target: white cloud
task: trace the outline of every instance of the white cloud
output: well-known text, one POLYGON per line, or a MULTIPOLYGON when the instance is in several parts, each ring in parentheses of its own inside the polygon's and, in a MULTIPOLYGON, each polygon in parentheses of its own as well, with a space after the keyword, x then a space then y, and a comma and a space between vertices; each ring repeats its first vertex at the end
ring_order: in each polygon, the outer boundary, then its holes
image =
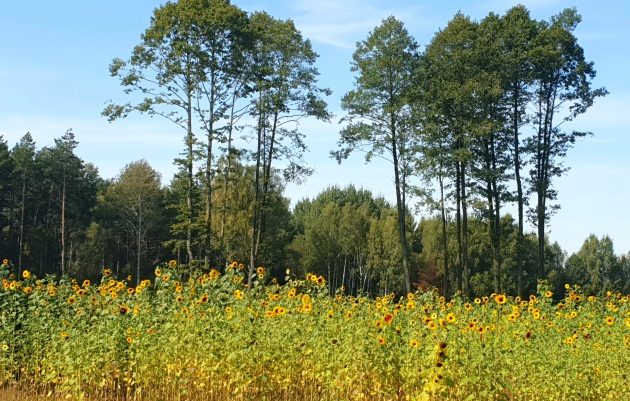
POLYGON ((297 26, 306 37, 318 42, 344 49, 354 49, 356 42, 365 39, 370 31, 389 15, 393 15, 410 23, 411 17, 415 23, 428 22, 428 20, 420 21, 423 14, 421 5, 403 2, 390 4, 386 6, 373 1, 351 0, 344 1, 328 0, 300 0, 293 3, 292 7, 296 12, 295 22, 297 26))

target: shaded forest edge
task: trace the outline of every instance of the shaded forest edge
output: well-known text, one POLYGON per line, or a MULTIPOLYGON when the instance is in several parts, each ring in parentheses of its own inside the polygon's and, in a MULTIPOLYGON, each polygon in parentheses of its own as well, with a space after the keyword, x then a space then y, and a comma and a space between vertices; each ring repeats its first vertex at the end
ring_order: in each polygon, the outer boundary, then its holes
POLYGON ((317 55, 291 20, 279 20, 264 12, 247 13, 226 1, 190 0, 166 4, 156 9, 149 26, 128 59, 113 59, 109 73, 121 83, 128 103, 109 103, 102 114, 112 122, 133 113, 162 118, 184 136, 181 157, 174 159, 179 171, 166 186, 146 160, 131 162, 113 179, 102 179, 95 166, 76 156, 77 139, 71 130, 40 150, 28 133, 12 148, 0 136, 0 255, 8 260, 3 265, 19 276, 26 267, 41 277, 48 273, 96 279, 107 266, 120 277, 131 275, 136 284, 169 259, 193 268, 225 267, 235 259, 248 267, 247 282, 251 282, 259 265, 281 280, 287 266, 305 276, 307 272, 325 276, 333 292, 342 287, 350 294, 409 293, 416 287, 436 287, 448 295, 460 292, 470 297, 493 293, 534 294, 539 280, 548 279, 560 294, 565 282, 581 284, 587 292, 630 291, 630 255, 615 255, 610 237, 588 237, 579 251, 569 257, 544 234, 557 205, 554 179, 569 171, 564 160, 575 143, 592 132, 564 131, 565 123, 573 121, 608 91, 591 86, 596 72, 573 33, 582 19, 575 9, 566 9, 547 20, 535 21, 523 5, 476 21, 458 12, 422 51, 401 22, 390 16, 358 43, 350 64, 355 76, 354 88, 343 96, 339 146, 330 155, 341 164, 352 152, 364 152, 367 162, 377 157, 390 161, 395 205, 362 189, 329 187, 313 199, 299 200, 292 210, 282 191, 287 183, 303 183, 313 171, 303 160, 306 134, 299 123, 306 118, 328 121, 333 117, 325 100, 331 90, 318 86, 317 55), (411 210, 417 205, 426 213, 418 221, 411 210), (536 233, 524 232, 528 220, 536 227, 536 233), (515 217, 504 212, 509 206, 518 210, 515 217))

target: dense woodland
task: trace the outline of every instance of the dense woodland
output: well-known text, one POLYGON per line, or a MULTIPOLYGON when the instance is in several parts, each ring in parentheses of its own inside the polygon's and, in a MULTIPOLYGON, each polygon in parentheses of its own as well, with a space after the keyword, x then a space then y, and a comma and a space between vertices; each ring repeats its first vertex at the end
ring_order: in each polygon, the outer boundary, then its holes
POLYGON ((468 297, 500 292, 523 294, 535 292, 538 279, 548 279, 560 296, 565 282, 582 284, 586 292, 630 291, 630 255, 615 255, 611 238, 590 236, 579 251, 569 256, 544 234, 557 207, 554 179, 567 172, 567 153, 577 140, 593 133, 565 130, 566 124, 585 112, 607 90, 592 87, 595 70, 573 33, 581 18, 575 9, 567 9, 547 20, 535 21, 522 5, 477 21, 458 13, 422 50, 400 21, 389 16, 358 45, 349 66, 355 75, 354 88, 342 97, 343 116, 338 148, 330 153, 341 164, 352 152, 364 152, 367 162, 377 157, 390 161, 395 204, 362 189, 330 187, 313 199, 299 200, 292 209, 282 190, 287 183, 305 183, 314 166, 304 164, 305 136, 318 134, 301 130, 300 121, 309 118, 331 121, 326 98, 331 91, 318 85, 317 54, 290 20, 279 20, 262 11, 249 14, 224 0, 181 0, 156 9, 149 26, 127 59, 114 58, 109 72, 123 87, 122 103, 109 103, 102 115, 113 122, 134 112, 161 119, 183 138, 182 151, 174 161, 180 171, 167 183, 145 160, 130 162, 115 179, 103 180, 95 166, 76 156, 77 139, 71 130, 60 134, 54 146, 39 148, 28 133, 13 147, 0 137, 0 252, 18 275, 26 267, 40 276, 50 273, 97 277, 106 265, 120 277, 132 275, 134 282, 150 275, 155 266, 172 259, 187 268, 221 267, 234 260, 243 261, 252 277, 257 266, 264 265, 281 281, 287 268, 300 277, 308 271, 326 276, 332 292, 343 286, 348 293, 408 292, 417 287, 436 287, 449 296, 459 290, 468 297), (504 212, 508 206, 518 211, 514 217, 504 212), (536 232, 526 232, 526 224, 532 223, 536 232))

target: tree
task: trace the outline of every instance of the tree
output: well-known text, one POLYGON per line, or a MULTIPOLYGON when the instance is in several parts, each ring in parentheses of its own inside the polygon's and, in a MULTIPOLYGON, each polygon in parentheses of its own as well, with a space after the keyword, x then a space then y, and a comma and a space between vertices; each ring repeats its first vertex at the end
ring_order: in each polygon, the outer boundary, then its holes
POLYGON ((282 170, 283 180, 299 182, 312 171, 303 162, 303 153, 307 149, 303 139, 304 134, 299 128, 299 121, 307 117, 314 117, 326 121, 330 118, 325 101, 320 96, 330 94, 330 90, 317 87, 318 71, 314 66, 317 56, 308 40, 304 40, 292 21, 277 20, 262 11, 253 15, 250 22, 254 43, 251 60, 253 70, 252 115, 256 122, 255 129, 255 150, 251 153, 255 163, 254 192, 254 210, 251 221, 251 237, 248 282, 253 278, 265 222, 267 195, 271 189, 273 171, 272 167, 273 161, 283 159, 287 164, 282 170))
POLYGON ((406 205, 414 151, 414 138, 410 121, 409 96, 413 75, 418 59, 416 42, 408 33, 401 22, 390 16, 370 33, 367 39, 358 43, 354 53, 351 70, 357 73, 355 80, 355 88, 342 98, 342 107, 348 114, 340 121, 349 123, 340 133, 339 150, 331 153, 339 163, 354 151, 367 149, 366 163, 376 156, 384 158, 392 163, 394 176, 399 242, 402 254, 402 267, 406 291, 411 293, 411 277, 409 269, 409 250, 405 224, 406 220, 406 205))
POLYGON ((205 160, 202 179, 204 192, 203 207, 204 212, 200 232, 203 238, 204 254, 204 266, 209 266, 212 243, 212 214, 213 208, 212 197, 213 183, 216 170, 213 166, 216 151, 213 147, 217 141, 221 143, 228 141, 227 153, 230 158, 233 127, 235 120, 235 103, 237 97, 245 95, 244 85, 249 79, 249 69, 245 61, 250 39, 247 16, 242 10, 225 0, 181 0, 181 7, 185 7, 197 17, 199 33, 197 38, 199 49, 203 58, 200 62, 202 74, 195 110, 201 121, 203 129, 206 133, 206 142, 200 146, 205 160), (224 125, 219 125, 220 121, 227 119, 224 125))
POLYGON ((531 87, 533 76, 533 64, 531 58, 532 46, 537 34, 538 27, 536 22, 530 18, 529 11, 523 6, 519 5, 508 10, 502 18, 501 42, 502 46, 501 63, 503 74, 505 118, 505 131, 510 133, 511 137, 510 151, 513 159, 512 165, 516 187, 516 194, 515 199, 518 211, 518 228, 516 250, 517 291, 519 295, 523 294, 524 285, 523 280, 524 260, 524 208, 527 202, 521 172, 526 160, 523 150, 521 134, 522 127, 528 122, 527 107, 532 98, 531 87))
POLYGON ((11 225, 10 206, 11 201, 10 198, 12 191, 10 184, 12 180, 14 166, 12 158, 11 160, 9 149, 7 143, 0 134, 0 237, 2 244, 0 247, 0 251, 4 252, 4 255, 9 255, 9 248, 5 244, 9 244, 9 238, 5 238, 6 233, 11 225))
POLYGON ((531 217, 538 229, 538 278, 544 275, 545 226, 550 216, 557 207, 549 207, 547 202, 556 199, 557 194, 552 185, 553 178, 560 176, 567 171, 561 160, 578 139, 590 134, 585 132, 567 132, 562 130, 562 125, 582 114, 591 106, 596 98, 608 94, 604 88, 594 89, 590 85, 596 73, 593 62, 586 61, 583 50, 578 44, 573 32, 582 19, 574 8, 564 10, 548 22, 541 22, 532 53, 535 113, 533 117, 536 133, 526 144, 533 154, 532 167, 530 171, 530 190, 536 195, 536 203, 531 212, 531 217))
POLYGON ((613 243, 609 236, 604 236, 600 239, 591 234, 584 242, 578 251, 570 256, 566 261, 566 267, 567 281, 571 283, 583 285, 585 292, 592 293, 602 293, 606 291, 619 291, 624 287, 622 269, 620 261, 614 253, 613 243))
POLYGON ((21 275, 24 249, 27 194, 32 191, 34 163, 36 150, 36 146, 29 132, 23 136, 18 144, 12 149, 11 154, 15 164, 15 172, 18 177, 20 192, 20 202, 18 240, 18 275, 21 275))
POLYGON ((109 104, 102 113, 110 122, 122 118, 135 111, 152 117, 157 115, 165 118, 186 131, 184 142, 186 147, 182 159, 176 159, 176 163, 181 166, 182 173, 186 178, 186 195, 181 224, 175 227, 181 227, 185 234, 185 243, 189 262, 194 259, 192 248, 194 212, 193 207, 196 189, 193 171, 194 162, 198 157, 198 153, 194 150, 197 140, 194 133, 195 111, 199 109, 196 105, 196 100, 202 97, 201 85, 205 78, 205 65, 206 55, 200 47, 201 40, 198 14, 190 11, 195 2, 184 1, 176 3, 170 2, 155 10, 150 25, 142 36, 142 42, 135 47, 128 62, 118 58, 113 60, 110 66, 110 75, 118 78, 126 94, 136 94, 145 97, 137 103, 130 102, 123 105, 109 104))
POLYGON ((456 289, 466 295, 469 294, 470 263, 468 248, 468 212, 470 192, 470 165, 473 159, 472 145, 480 118, 476 93, 477 87, 477 68, 473 65, 477 58, 475 46, 478 25, 459 12, 448 24, 446 28, 436 34, 425 51, 419 76, 416 80, 420 88, 415 91, 420 92, 423 111, 429 116, 428 122, 436 128, 430 136, 424 136, 425 147, 429 149, 438 147, 438 151, 434 152, 443 161, 451 164, 445 171, 451 172, 450 180, 454 186, 456 235, 458 246, 456 266, 456 289))
POLYGON ((131 236, 135 237, 136 247, 136 285, 140 282, 143 247, 146 243, 146 236, 155 223, 160 212, 161 189, 160 176, 144 159, 126 165, 114 183, 108 187, 106 196, 117 208, 119 217, 124 223, 131 236))

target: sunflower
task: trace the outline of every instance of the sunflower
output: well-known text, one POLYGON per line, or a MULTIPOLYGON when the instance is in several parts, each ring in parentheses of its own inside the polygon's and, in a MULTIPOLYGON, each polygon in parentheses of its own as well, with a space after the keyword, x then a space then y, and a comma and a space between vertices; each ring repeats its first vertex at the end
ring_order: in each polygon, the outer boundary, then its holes
POLYGON ((377 339, 379 344, 381 345, 385 345, 386 343, 386 339, 382 336, 378 336, 377 339))
POLYGON ((23 291, 26 295, 30 295, 31 294, 33 290, 32 287, 28 286, 24 288, 23 291))
POLYGON ((168 267, 171 268, 175 268, 177 265, 177 261, 175 260, 169 260, 168 263, 168 267))
POLYGON ((9 260, 5 258, 5 259, 2 260, 2 265, 3 267, 7 267, 9 264, 9 260))
POLYGON ((506 303, 507 301, 507 300, 506 296, 502 294, 499 294, 495 296, 494 299, 497 304, 502 305, 506 303))
POLYGON ((32 275, 30 271, 28 270, 24 270, 22 273, 22 275, 23 279, 27 280, 31 278, 32 275))
POLYGON ((239 300, 243 299, 244 297, 244 293, 240 290, 235 290, 234 293, 234 297, 239 300))
POLYGON ((417 339, 412 339, 409 341, 409 345, 413 348, 417 348, 419 345, 419 343, 417 339))
POLYGON ((3 352, 7 352, 9 348, 7 344, 2 344, 2 347, 1 348, 3 352))
POLYGON ((386 314, 383 319, 383 321, 387 324, 391 324, 391 323, 393 319, 393 315, 391 314, 386 314))
POLYGON ((610 316, 607 316, 604 320, 606 324, 606 325, 611 326, 614 324, 615 320, 615 318, 610 316))
POLYGON ((323 276, 319 276, 318 278, 317 276, 317 284, 320 285, 324 285, 325 283, 325 278, 323 276))
POLYGON ((265 268, 262 266, 260 266, 256 269, 256 273, 259 275, 264 275, 265 271, 265 268))
POLYGON ((154 273, 156 277, 160 277, 162 274, 162 272, 160 268, 158 266, 156 269, 155 267, 154 273))
POLYGON ((70 296, 67 300, 68 304, 72 304, 76 303, 76 298, 73 294, 73 296, 70 296))
POLYGON ((544 295, 545 295, 546 298, 551 298, 553 296, 553 292, 549 290, 547 290, 544 295))
POLYGON ((122 306, 121 304, 119 308, 119 312, 122 316, 123 315, 127 314, 130 310, 130 307, 128 305, 123 304, 122 306))
POLYGON ((454 314, 452 313, 448 313, 446 317, 446 321, 449 323, 454 323, 456 322, 456 318, 454 314))

